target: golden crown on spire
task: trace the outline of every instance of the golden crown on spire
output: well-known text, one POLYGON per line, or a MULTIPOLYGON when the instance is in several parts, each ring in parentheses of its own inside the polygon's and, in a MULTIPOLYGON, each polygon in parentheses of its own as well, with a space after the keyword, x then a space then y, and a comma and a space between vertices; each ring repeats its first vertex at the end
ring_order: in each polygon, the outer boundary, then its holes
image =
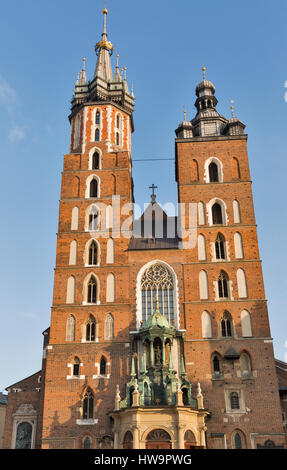
MULTIPOLYGON (((114 49, 112 43, 105 38, 107 37, 106 30, 106 17, 104 20, 104 31, 102 35, 103 39, 97 43, 95 47, 95 51, 97 52, 101 49, 105 49, 109 51, 112 56, 113 50, 114 49)), ((103 13, 105 15, 109 14, 107 8, 104 8, 103 13)))

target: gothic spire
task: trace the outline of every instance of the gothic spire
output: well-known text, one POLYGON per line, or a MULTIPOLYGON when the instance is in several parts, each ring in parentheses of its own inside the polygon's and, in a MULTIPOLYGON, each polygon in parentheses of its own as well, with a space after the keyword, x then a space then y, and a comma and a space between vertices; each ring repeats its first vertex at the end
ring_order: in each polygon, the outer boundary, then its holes
POLYGON ((98 55, 98 58, 95 71, 95 77, 98 77, 110 82, 113 80, 112 70, 111 65, 110 56, 113 52, 113 46, 111 42, 107 40, 108 35, 107 34, 106 18, 109 11, 105 8, 103 11, 104 19, 104 23, 102 37, 101 41, 98 42, 95 47, 96 54, 98 55))

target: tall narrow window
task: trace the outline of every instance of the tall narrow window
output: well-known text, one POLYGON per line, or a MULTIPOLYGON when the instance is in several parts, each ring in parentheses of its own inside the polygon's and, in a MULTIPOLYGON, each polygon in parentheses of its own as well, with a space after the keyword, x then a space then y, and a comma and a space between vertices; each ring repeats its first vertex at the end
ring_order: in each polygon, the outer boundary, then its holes
POLYGON ((209 298, 208 281, 208 277, 206 271, 202 270, 199 274, 199 285, 200 299, 202 300, 206 300, 209 298))
POLYGON ((212 182, 218 182, 219 180, 219 176, 218 167, 216 163, 215 162, 211 162, 209 166, 209 181, 212 182))
POLYGON ((79 209, 78 207, 74 207, 72 211, 71 229, 72 230, 78 230, 79 211, 79 209))
POLYGON ((70 245, 70 250, 69 265, 76 265, 77 263, 77 241, 75 240, 73 240, 70 245))
POLYGON ((142 309, 142 319, 144 322, 154 313, 156 298, 159 302, 159 310, 168 320, 171 325, 174 318, 175 311, 174 290, 174 284, 171 272, 164 266, 161 264, 157 263, 147 268, 141 279, 142 309))
POLYGON ((114 302, 115 298, 115 276, 111 273, 107 276, 106 293, 106 301, 109 302, 114 302))
POLYGON ((95 152, 92 157, 92 169, 99 169, 100 163, 100 157, 98 152, 95 152))
POLYGON ((97 301, 97 282, 94 276, 91 276, 90 280, 88 284, 88 295, 87 302, 93 304, 95 304, 97 301))
POLYGON ((244 270, 240 268, 240 269, 237 270, 237 276, 238 294, 239 298, 247 298, 247 289, 246 276, 244 270))
POLYGON ((232 392, 230 395, 230 405, 232 410, 239 409, 240 409, 239 398, 239 396, 237 392, 232 392))
POLYGON ((252 332, 251 317, 248 311, 247 310, 243 310, 241 313, 241 323, 242 333, 242 337, 252 337, 252 332))
POLYGON ((91 314, 86 325, 86 341, 90 342, 91 341, 95 341, 96 339, 96 323, 95 319, 91 314))
POLYGON ((113 264, 114 262, 114 243, 113 239, 109 238, 107 242, 107 264, 113 264))
POLYGON ((73 369, 73 376, 78 377, 80 374, 80 361, 78 357, 76 357, 74 358, 73 369))
POLYGON ((202 314, 201 320, 202 324, 202 337, 205 338, 211 338, 212 336, 212 327, 210 314, 208 312, 204 311, 202 314))
POLYGON ((75 277, 73 276, 71 276, 68 280, 67 284, 67 288, 66 303, 69 304, 73 304, 75 301, 75 277))
POLYGON ((205 239, 204 235, 200 234, 198 237, 198 260, 201 261, 205 261, 206 259, 206 248, 205 239))
POLYGON ((229 297, 228 286, 228 280, 227 275, 223 272, 221 272, 219 277, 218 280, 218 292, 219 298, 227 298, 229 297))
POLYGON ((90 195, 91 199, 93 197, 98 197, 98 181, 96 179, 92 179, 92 181, 90 183, 90 195))
POLYGON ((85 394, 84 396, 83 403, 83 420, 87 420, 95 418, 94 417, 94 396, 91 390, 88 389, 85 394))
POLYGON ((216 374, 220 374, 221 370, 220 365, 220 361, 218 356, 216 355, 215 354, 212 360, 212 364, 213 372, 216 374))
POLYGON ((234 200, 233 203, 233 209, 234 223, 237 224, 241 223, 240 206, 238 200, 234 200))
POLYGON ((119 132, 116 132, 116 145, 120 145, 120 139, 119 132))
POLYGON ((216 259, 224 259, 226 258, 225 253, 225 240, 224 236, 220 233, 218 233, 218 234, 215 241, 215 249, 216 259))
POLYGON ((242 441, 241 437, 239 433, 236 433, 234 437, 234 445, 235 449, 242 449, 242 441))
POLYGON ((108 314, 105 321, 105 330, 104 339, 107 340, 112 340, 114 337, 114 320, 112 315, 110 314, 108 314))
POLYGON ((98 111, 97 110, 96 115, 95 122, 96 124, 100 124, 100 112, 98 111))
POLYGON ((242 238, 240 233, 238 232, 237 231, 234 235, 234 239, 235 255, 236 259, 241 259, 244 257, 243 250, 242 238))
POLYGON ((221 333, 222 337, 232 337, 232 331, 231 318, 228 312, 225 312, 222 318, 221 323, 221 333))
POLYGON ((83 448, 86 449, 91 449, 91 441, 90 437, 87 436, 87 438, 86 436, 83 442, 83 448))
POLYGON ((98 229, 98 212, 96 208, 92 208, 92 209, 89 215, 89 230, 92 231, 97 231, 98 229))
POLYGON ((89 252, 89 265, 97 265, 98 263, 98 248, 97 243, 93 240, 91 244, 90 243, 89 252))
POLYGON ((107 371, 107 366, 106 359, 103 357, 102 356, 100 363, 100 375, 106 375, 107 371))
POLYGON ((216 203, 212 206, 212 219, 213 225, 219 225, 223 224, 222 208, 221 208, 220 204, 216 203))
POLYGON ((117 115, 116 122, 116 128, 119 129, 120 127, 120 117, 121 116, 117 115))
POLYGON ((95 134, 95 140, 97 143, 100 139, 100 133, 99 129, 96 129, 95 134))
POLYGON ((66 329, 66 341, 69 342, 75 341, 75 319, 71 314, 67 320, 66 329))

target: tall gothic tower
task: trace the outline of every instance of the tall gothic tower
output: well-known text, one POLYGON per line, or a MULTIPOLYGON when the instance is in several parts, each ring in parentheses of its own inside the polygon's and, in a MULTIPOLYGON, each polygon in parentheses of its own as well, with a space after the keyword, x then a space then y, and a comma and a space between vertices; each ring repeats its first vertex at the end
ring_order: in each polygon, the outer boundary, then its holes
POLYGON ((112 238, 111 230, 113 217, 111 206, 113 195, 120 196, 121 206, 133 201, 133 192, 131 169, 131 135, 133 131, 133 117, 134 97, 127 84, 126 71, 120 72, 118 62, 113 76, 111 65, 112 44, 108 41, 106 24, 107 12, 105 8, 102 38, 96 45, 97 63, 93 80, 87 82, 84 59, 83 69, 78 76, 73 97, 70 117, 71 127, 70 153, 64 157, 60 206, 53 302, 49 344, 47 352, 42 446, 47 447, 82 448, 86 437, 97 438, 101 443, 101 437, 111 435, 107 410, 112 410, 118 375, 126 375, 129 333, 124 327, 132 321, 125 306, 128 302, 128 284, 124 281, 128 276, 127 253, 128 239, 112 238), (110 396, 107 390, 114 390, 110 396))

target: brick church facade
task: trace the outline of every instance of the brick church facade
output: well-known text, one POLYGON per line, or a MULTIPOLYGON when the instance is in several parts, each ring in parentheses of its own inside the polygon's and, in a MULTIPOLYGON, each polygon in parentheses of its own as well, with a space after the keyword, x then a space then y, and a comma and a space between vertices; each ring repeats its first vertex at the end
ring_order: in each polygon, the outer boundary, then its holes
POLYGON ((177 218, 168 216, 156 201, 154 193, 150 204, 140 219, 133 221, 133 234, 129 236, 133 197, 131 138, 134 128, 133 120, 134 96, 128 86, 124 69, 121 73, 118 64, 113 75, 110 58, 113 47, 107 36, 106 26, 107 10, 104 10, 104 28, 101 40, 96 44, 97 62, 94 78, 88 82, 84 65, 76 83, 70 115, 71 131, 70 153, 64 156, 62 179, 53 302, 50 327, 44 333, 42 371, 9 387, 3 448, 79 449, 84 448, 239 448, 286 447, 286 403, 282 419, 281 404, 287 393, 286 367, 279 360, 280 378, 276 372, 258 245, 244 124, 233 115, 229 120, 217 113, 214 85, 206 77, 203 68, 203 79, 196 87, 196 115, 190 122, 185 118, 176 130, 175 151, 175 174, 181 211, 177 218))

